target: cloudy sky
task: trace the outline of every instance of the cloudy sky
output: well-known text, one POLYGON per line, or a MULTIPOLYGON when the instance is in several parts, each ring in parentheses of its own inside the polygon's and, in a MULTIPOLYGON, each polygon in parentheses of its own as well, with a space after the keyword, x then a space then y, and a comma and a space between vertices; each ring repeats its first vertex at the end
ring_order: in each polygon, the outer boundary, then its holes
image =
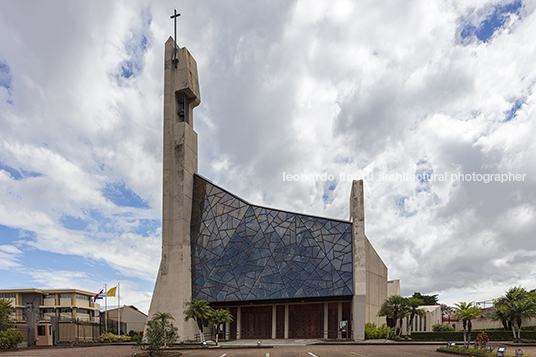
POLYGON ((438 294, 442 303, 494 299, 514 284, 536 289, 536 146, 535 84, 536 80, 536 3, 530 0, 242 1, 22 1, 0 0, 0 288, 76 288, 95 292, 121 282, 122 302, 148 310, 160 258, 162 162, 163 44, 173 32, 173 8, 182 14, 177 22, 179 45, 187 47, 198 62, 202 104, 194 110, 194 127, 199 137, 199 173, 253 204, 347 220, 351 178, 365 179, 366 234, 388 267, 390 279, 401 279, 402 294, 438 294))

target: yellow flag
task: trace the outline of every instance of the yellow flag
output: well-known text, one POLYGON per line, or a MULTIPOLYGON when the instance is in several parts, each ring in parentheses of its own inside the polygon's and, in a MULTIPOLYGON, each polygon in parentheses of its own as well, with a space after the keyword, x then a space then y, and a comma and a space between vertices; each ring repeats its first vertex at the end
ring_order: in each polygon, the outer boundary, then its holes
POLYGON ((107 293, 107 296, 110 297, 115 297, 116 295, 116 291, 117 287, 112 287, 114 288, 109 289, 107 293))

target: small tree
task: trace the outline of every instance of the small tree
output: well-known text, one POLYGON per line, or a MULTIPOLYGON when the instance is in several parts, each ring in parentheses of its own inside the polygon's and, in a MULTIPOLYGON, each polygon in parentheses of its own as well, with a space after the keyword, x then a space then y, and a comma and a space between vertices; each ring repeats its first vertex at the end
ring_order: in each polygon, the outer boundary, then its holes
POLYGON ((506 306, 498 306, 498 304, 496 301, 495 306, 496 304, 495 310, 492 311, 490 318, 494 321, 501 321, 503 328, 507 331, 511 329, 511 322, 510 318, 509 313, 507 310, 506 306))
POLYGON ((424 295, 419 292, 414 292, 413 296, 409 298, 414 298, 422 300, 422 304, 420 305, 437 305, 438 303, 438 294, 430 295, 424 295))
POLYGON ((196 299, 190 302, 185 302, 186 310, 184 311, 185 317, 185 321, 192 319, 196 320, 199 330, 200 334, 201 342, 205 342, 203 331, 203 319, 210 319, 213 309, 210 307, 208 302, 204 300, 200 300, 196 298, 196 299))
POLYGON ((536 316, 536 302, 534 294, 521 287, 513 287, 508 290, 504 296, 496 300, 495 303, 496 310, 492 313, 492 319, 497 320, 501 320, 504 326, 510 325, 513 333, 514 340, 520 340, 520 336, 522 321, 523 318, 531 318, 536 316), (517 337, 516 334, 516 328, 517 326, 517 337))
MULTIPOLYGON (((222 309, 216 309, 218 310, 213 310, 211 316, 210 315, 210 320, 218 326, 219 325, 225 323, 229 323, 233 321, 233 318, 231 314, 228 310, 222 309)), ((218 342, 218 329, 216 329, 216 345, 218 342)))
POLYGON ((12 326, 14 322, 12 301, 7 299, 0 299, 0 332, 5 331, 12 326))
POLYGON ((421 318, 426 316, 426 311, 418 307, 423 305, 423 301, 420 299, 412 297, 410 297, 409 299, 408 297, 406 304, 409 315, 409 321, 410 331, 413 330, 413 323, 414 319, 416 316, 421 317, 421 318))
POLYGON ((16 349, 18 345, 23 342, 24 338, 21 332, 14 328, 9 328, 4 331, 0 331, 0 350, 16 349))
POLYGON ((399 295, 392 295, 385 300, 382 304, 378 313, 377 316, 385 316, 387 320, 388 332, 388 336, 390 336, 390 330, 392 327, 396 327, 397 322, 401 315, 404 315, 404 304, 405 298, 399 295))
POLYGON ((462 320, 463 327, 464 333, 464 347, 469 348, 471 337, 472 321, 481 316, 482 310, 474 304, 474 302, 467 303, 465 302, 460 302, 455 305, 454 311, 456 318, 462 320), (467 332, 468 334, 468 340, 467 337, 467 332))
POLYGON ((157 312, 147 324, 146 332, 143 339, 146 341, 147 345, 140 344, 140 348, 148 350, 150 355, 162 355, 162 349, 176 342, 178 338, 178 328, 174 326, 170 320, 174 320, 171 314, 167 313, 157 312))
POLYGON ((403 325, 403 319, 410 316, 410 310, 408 304, 408 298, 403 298, 401 306, 401 310, 400 310, 398 318, 399 318, 400 326, 398 332, 398 337, 401 337, 402 333, 403 325))

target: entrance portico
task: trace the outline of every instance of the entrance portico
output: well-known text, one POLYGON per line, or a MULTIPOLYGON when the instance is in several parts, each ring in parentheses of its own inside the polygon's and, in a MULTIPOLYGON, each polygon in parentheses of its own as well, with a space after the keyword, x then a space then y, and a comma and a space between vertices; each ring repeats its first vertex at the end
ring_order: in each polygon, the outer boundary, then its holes
POLYGON ((336 301, 289 302, 258 304, 242 304, 233 306, 218 304, 212 304, 216 308, 224 308, 229 310, 233 316, 234 322, 226 324, 223 331, 227 340, 240 339, 339 339, 352 338, 347 331, 351 331, 351 300, 336 301), (347 321, 346 331, 339 331, 339 321, 347 321))

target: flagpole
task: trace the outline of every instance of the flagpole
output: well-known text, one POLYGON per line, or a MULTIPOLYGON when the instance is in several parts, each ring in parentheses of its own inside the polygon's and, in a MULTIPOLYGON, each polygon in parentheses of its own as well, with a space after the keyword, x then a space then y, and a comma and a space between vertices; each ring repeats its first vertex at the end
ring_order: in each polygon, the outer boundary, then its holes
POLYGON ((120 309, 120 284, 119 281, 117 285, 118 301, 118 305, 119 323, 119 336, 121 336, 121 323, 122 311, 120 309))
POLYGON ((104 288, 105 294, 105 329, 106 333, 108 333, 107 316, 107 287, 105 283, 105 290, 104 288))

